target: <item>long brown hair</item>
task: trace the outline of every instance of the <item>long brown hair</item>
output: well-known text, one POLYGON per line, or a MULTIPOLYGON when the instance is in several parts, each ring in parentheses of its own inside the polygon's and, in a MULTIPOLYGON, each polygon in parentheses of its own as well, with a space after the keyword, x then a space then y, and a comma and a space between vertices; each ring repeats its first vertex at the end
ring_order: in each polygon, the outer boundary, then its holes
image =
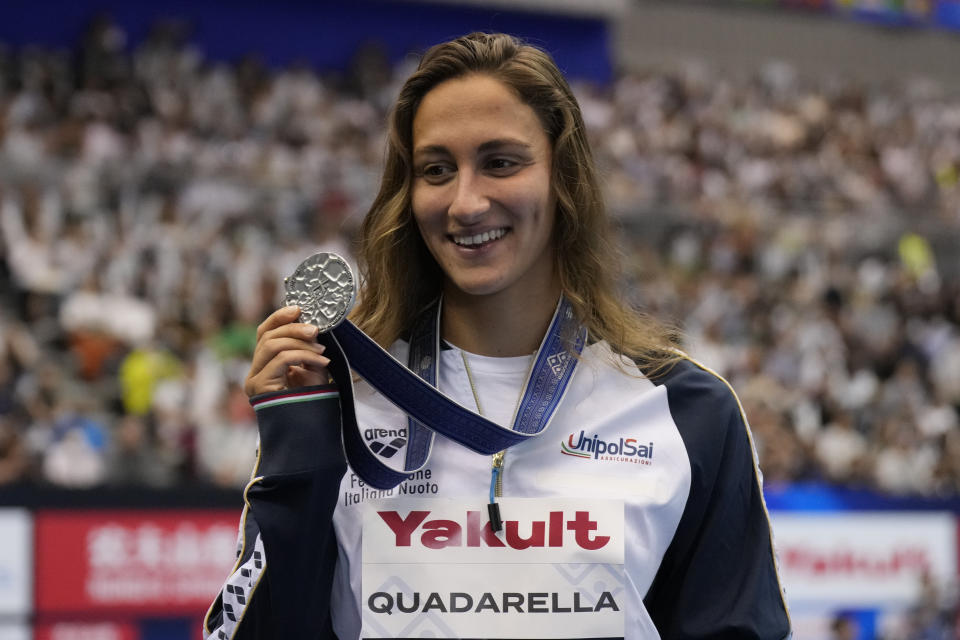
POLYGON ((616 352, 635 359, 646 372, 657 371, 677 359, 672 332, 623 304, 615 286, 618 264, 610 238, 610 229, 580 108, 565 78, 547 53, 506 34, 473 33, 428 49, 417 69, 404 84, 390 116, 385 164, 380 189, 360 229, 359 261, 362 275, 362 293, 351 318, 372 338, 385 347, 404 335, 419 312, 435 300, 442 290, 443 274, 420 237, 411 209, 412 171, 412 123, 421 101, 430 90, 446 80, 473 74, 489 75, 511 88, 537 115, 552 144, 552 182, 557 204, 555 231, 557 271, 563 291, 593 339, 606 340, 616 352))

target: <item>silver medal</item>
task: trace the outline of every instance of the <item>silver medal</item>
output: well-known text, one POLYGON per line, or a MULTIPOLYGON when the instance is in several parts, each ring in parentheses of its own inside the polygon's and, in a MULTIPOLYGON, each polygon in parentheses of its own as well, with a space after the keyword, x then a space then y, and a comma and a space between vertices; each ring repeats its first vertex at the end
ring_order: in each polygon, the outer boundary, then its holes
POLYGON ((313 255, 302 262, 290 276, 283 280, 286 292, 284 305, 299 305, 301 312, 298 322, 311 324, 318 327, 321 333, 328 332, 341 322, 352 307, 356 294, 355 278, 347 262, 340 256, 334 253, 321 252, 313 255))

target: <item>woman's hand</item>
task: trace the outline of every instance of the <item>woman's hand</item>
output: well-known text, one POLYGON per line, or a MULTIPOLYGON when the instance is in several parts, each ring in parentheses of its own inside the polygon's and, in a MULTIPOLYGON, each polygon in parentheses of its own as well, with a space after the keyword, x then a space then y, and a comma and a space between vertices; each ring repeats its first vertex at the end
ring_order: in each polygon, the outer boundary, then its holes
POLYGON ((294 322, 301 314, 298 306, 287 306, 276 311, 260 324, 257 330, 257 341, 250 369, 244 384, 244 391, 250 397, 263 393, 307 386, 327 384, 330 380, 327 368, 330 360, 323 356, 324 346, 316 342, 317 327, 307 324, 294 322))

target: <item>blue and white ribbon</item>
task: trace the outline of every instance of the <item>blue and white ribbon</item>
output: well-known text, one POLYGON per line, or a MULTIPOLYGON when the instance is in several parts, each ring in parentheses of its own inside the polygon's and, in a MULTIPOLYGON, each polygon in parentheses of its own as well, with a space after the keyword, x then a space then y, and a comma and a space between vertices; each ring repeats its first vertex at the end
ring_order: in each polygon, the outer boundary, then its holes
POLYGON ((512 428, 505 428, 455 402, 437 389, 440 342, 440 301, 436 303, 419 318, 411 332, 408 366, 402 364, 349 321, 344 321, 317 339, 328 348, 331 372, 340 389, 343 445, 349 464, 364 482, 378 489, 390 489, 427 464, 436 432, 478 453, 493 454, 540 434, 546 429, 564 396, 587 338, 587 332, 576 320, 570 303, 561 296, 550 325, 537 353, 523 390, 512 428), (409 428, 404 470, 398 471, 384 463, 367 447, 357 426, 351 368, 408 416, 409 428))

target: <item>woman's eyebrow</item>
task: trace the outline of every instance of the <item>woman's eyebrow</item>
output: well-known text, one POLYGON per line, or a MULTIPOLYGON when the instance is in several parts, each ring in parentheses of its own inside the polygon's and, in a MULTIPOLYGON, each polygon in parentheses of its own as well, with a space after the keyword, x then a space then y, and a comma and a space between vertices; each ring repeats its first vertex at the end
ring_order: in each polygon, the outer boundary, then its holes
POLYGON ((419 147, 414 150, 413 155, 415 156, 425 154, 442 154, 449 153, 447 147, 440 145, 426 145, 428 146, 419 147))
POLYGON ((478 148, 479 152, 484 152, 499 148, 511 146, 516 147, 521 147, 527 149, 532 148, 532 145, 522 140, 513 138, 499 138, 482 143, 478 148))
MULTIPOLYGON (((478 152, 486 152, 506 147, 520 147, 524 149, 530 149, 534 145, 516 138, 498 138, 481 143, 478 148, 478 152)), ((413 155, 416 156, 426 154, 450 154, 449 149, 443 145, 425 145, 414 150, 413 155)))

